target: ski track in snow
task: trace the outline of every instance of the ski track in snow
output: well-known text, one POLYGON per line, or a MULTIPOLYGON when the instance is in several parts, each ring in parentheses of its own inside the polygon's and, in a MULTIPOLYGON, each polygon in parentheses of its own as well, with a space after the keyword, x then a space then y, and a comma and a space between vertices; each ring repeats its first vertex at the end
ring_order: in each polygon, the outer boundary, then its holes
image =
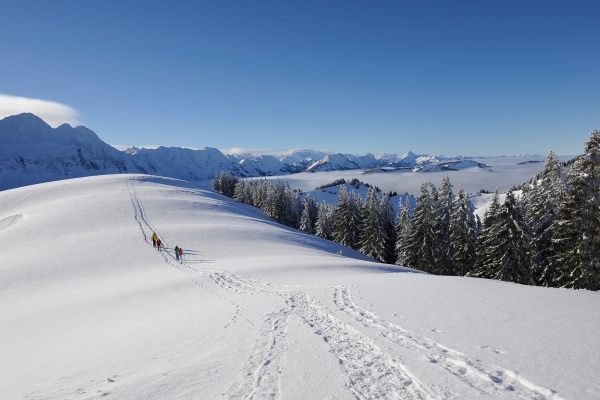
POLYGON ((399 326, 381 319, 371 312, 360 308, 353 301, 348 288, 342 287, 335 290, 334 301, 338 308, 352 317, 363 326, 373 329, 381 336, 394 343, 407 349, 418 351, 424 356, 425 360, 449 372, 468 385, 482 392, 500 396, 504 398, 539 399, 562 399, 553 390, 541 387, 529 381, 515 372, 493 365, 488 365, 478 360, 472 359, 459 352, 432 340, 415 333, 410 332, 399 326))
MULTIPOLYGON (((349 378, 347 386, 358 399, 384 398, 389 399, 454 399, 455 394, 443 391, 439 386, 434 390, 427 387, 408 371, 404 365, 381 350, 372 339, 334 316, 327 308, 293 285, 281 285, 282 290, 271 284, 247 278, 225 271, 200 268, 176 261, 159 231, 150 223, 138 198, 132 179, 128 187, 135 218, 147 244, 151 245, 149 231, 156 232, 163 242, 164 247, 161 252, 165 262, 187 274, 200 274, 227 291, 239 294, 279 296, 285 300, 286 307, 266 315, 251 356, 245 362, 238 374, 237 380, 223 395, 228 398, 235 399, 280 398, 279 380, 285 366, 288 345, 286 337, 289 317, 293 314, 297 315, 307 324, 330 346, 332 352, 338 359, 339 366, 349 378)), ((426 361, 438 366, 480 392, 504 398, 545 399, 561 400, 554 391, 535 385, 514 372, 471 359, 460 353, 423 336, 409 332, 399 326, 381 319, 372 313, 361 309, 353 302, 348 287, 335 287, 334 302, 338 308, 363 326, 375 330, 377 334, 398 345, 424 354, 426 361)), ((240 314, 241 306, 190 277, 197 285, 230 303, 236 308, 235 320, 240 314)))

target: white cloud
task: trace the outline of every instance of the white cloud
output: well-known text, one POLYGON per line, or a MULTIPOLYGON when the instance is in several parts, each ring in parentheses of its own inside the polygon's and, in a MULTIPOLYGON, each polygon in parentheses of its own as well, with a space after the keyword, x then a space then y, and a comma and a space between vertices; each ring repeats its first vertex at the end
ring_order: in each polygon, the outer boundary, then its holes
POLYGON ((52 127, 56 127, 64 123, 67 123, 73 126, 78 126, 83 124, 76 119, 78 113, 76 110, 68 106, 57 102, 45 100, 28 98, 3 94, 0 94, 0 119, 13 115, 29 112, 34 114, 42 119, 52 127))

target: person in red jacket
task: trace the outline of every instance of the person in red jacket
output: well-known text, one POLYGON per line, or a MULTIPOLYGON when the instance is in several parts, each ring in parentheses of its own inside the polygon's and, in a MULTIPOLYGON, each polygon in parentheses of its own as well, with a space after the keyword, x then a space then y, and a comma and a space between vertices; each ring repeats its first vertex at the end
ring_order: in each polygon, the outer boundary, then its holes
POLYGON ((162 243, 163 242, 159 239, 157 239, 156 244, 157 250, 160 251, 160 247, 162 243))
POLYGON ((178 258, 181 264, 182 262, 183 264, 183 253, 182 248, 179 248, 178 251, 178 258))

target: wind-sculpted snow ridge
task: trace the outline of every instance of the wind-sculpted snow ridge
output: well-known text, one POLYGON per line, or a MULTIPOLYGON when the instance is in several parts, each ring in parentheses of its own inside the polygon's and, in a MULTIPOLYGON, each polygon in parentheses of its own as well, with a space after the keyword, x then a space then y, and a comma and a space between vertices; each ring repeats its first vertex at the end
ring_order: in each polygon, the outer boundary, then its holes
POLYGON ((502 396, 504 398, 537 399, 562 399, 553 390, 541 387, 532 383, 515 372, 499 367, 486 364, 478 360, 471 359, 459 352, 418 334, 407 331, 399 326, 381 319, 374 314, 357 306, 352 299, 348 288, 343 287, 335 289, 335 304, 342 310, 364 326, 375 330, 379 335, 396 344, 408 349, 417 351, 424 355, 427 361, 446 370, 468 385, 484 393, 502 396))
MULTIPOLYGON (((430 387, 419 381, 401 361, 384 352, 371 338, 335 316, 326 306, 312 298, 298 286, 288 285, 274 285, 243 277, 226 271, 200 268, 176 261, 163 237, 165 248, 160 252, 167 263, 187 274, 199 274, 210 279, 218 286, 230 292, 246 295, 279 296, 284 300, 285 306, 266 315, 251 355, 244 363, 238 374, 236 382, 223 394, 229 399, 244 399, 281 398, 280 379, 285 366, 288 347, 287 335, 289 317, 296 315, 326 342, 338 361, 331 368, 340 368, 348 378, 347 388, 359 399, 446 399, 455 398, 456 394, 434 385, 430 387)), ((365 327, 375 330, 377 334, 405 348, 417 351, 425 355, 427 361, 439 366, 473 388, 483 393, 504 398, 547 399, 561 399, 554 391, 534 385, 514 372, 473 360, 459 352, 381 319, 369 312, 361 309, 353 302, 348 287, 335 287, 334 304, 347 315, 365 327)), ((150 245, 149 231, 160 233, 149 221, 137 195, 133 181, 128 181, 128 187, 135 218, 139 225, 145 242, 150 245)), ((217 292, 199 284, 204 289, 222 298, 217 292)), ((240 305, 231 300, 227 300, 239 310, 240 305)))

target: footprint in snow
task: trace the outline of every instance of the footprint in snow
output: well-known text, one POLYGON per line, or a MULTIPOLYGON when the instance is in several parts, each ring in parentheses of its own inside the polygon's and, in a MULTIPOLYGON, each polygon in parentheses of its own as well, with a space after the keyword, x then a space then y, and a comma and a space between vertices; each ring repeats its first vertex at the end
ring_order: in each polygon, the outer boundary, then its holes
POLYGON ((436 328, 432 328, 431 331, 433 332, 440 333, 444 332, 441 330, 436 328))
POLYGON ((497 349, 496 349, 490 346, 478 346, 477 348, 491 352, 495 354, 507 354, 509 353, 503 350, 497 349))

